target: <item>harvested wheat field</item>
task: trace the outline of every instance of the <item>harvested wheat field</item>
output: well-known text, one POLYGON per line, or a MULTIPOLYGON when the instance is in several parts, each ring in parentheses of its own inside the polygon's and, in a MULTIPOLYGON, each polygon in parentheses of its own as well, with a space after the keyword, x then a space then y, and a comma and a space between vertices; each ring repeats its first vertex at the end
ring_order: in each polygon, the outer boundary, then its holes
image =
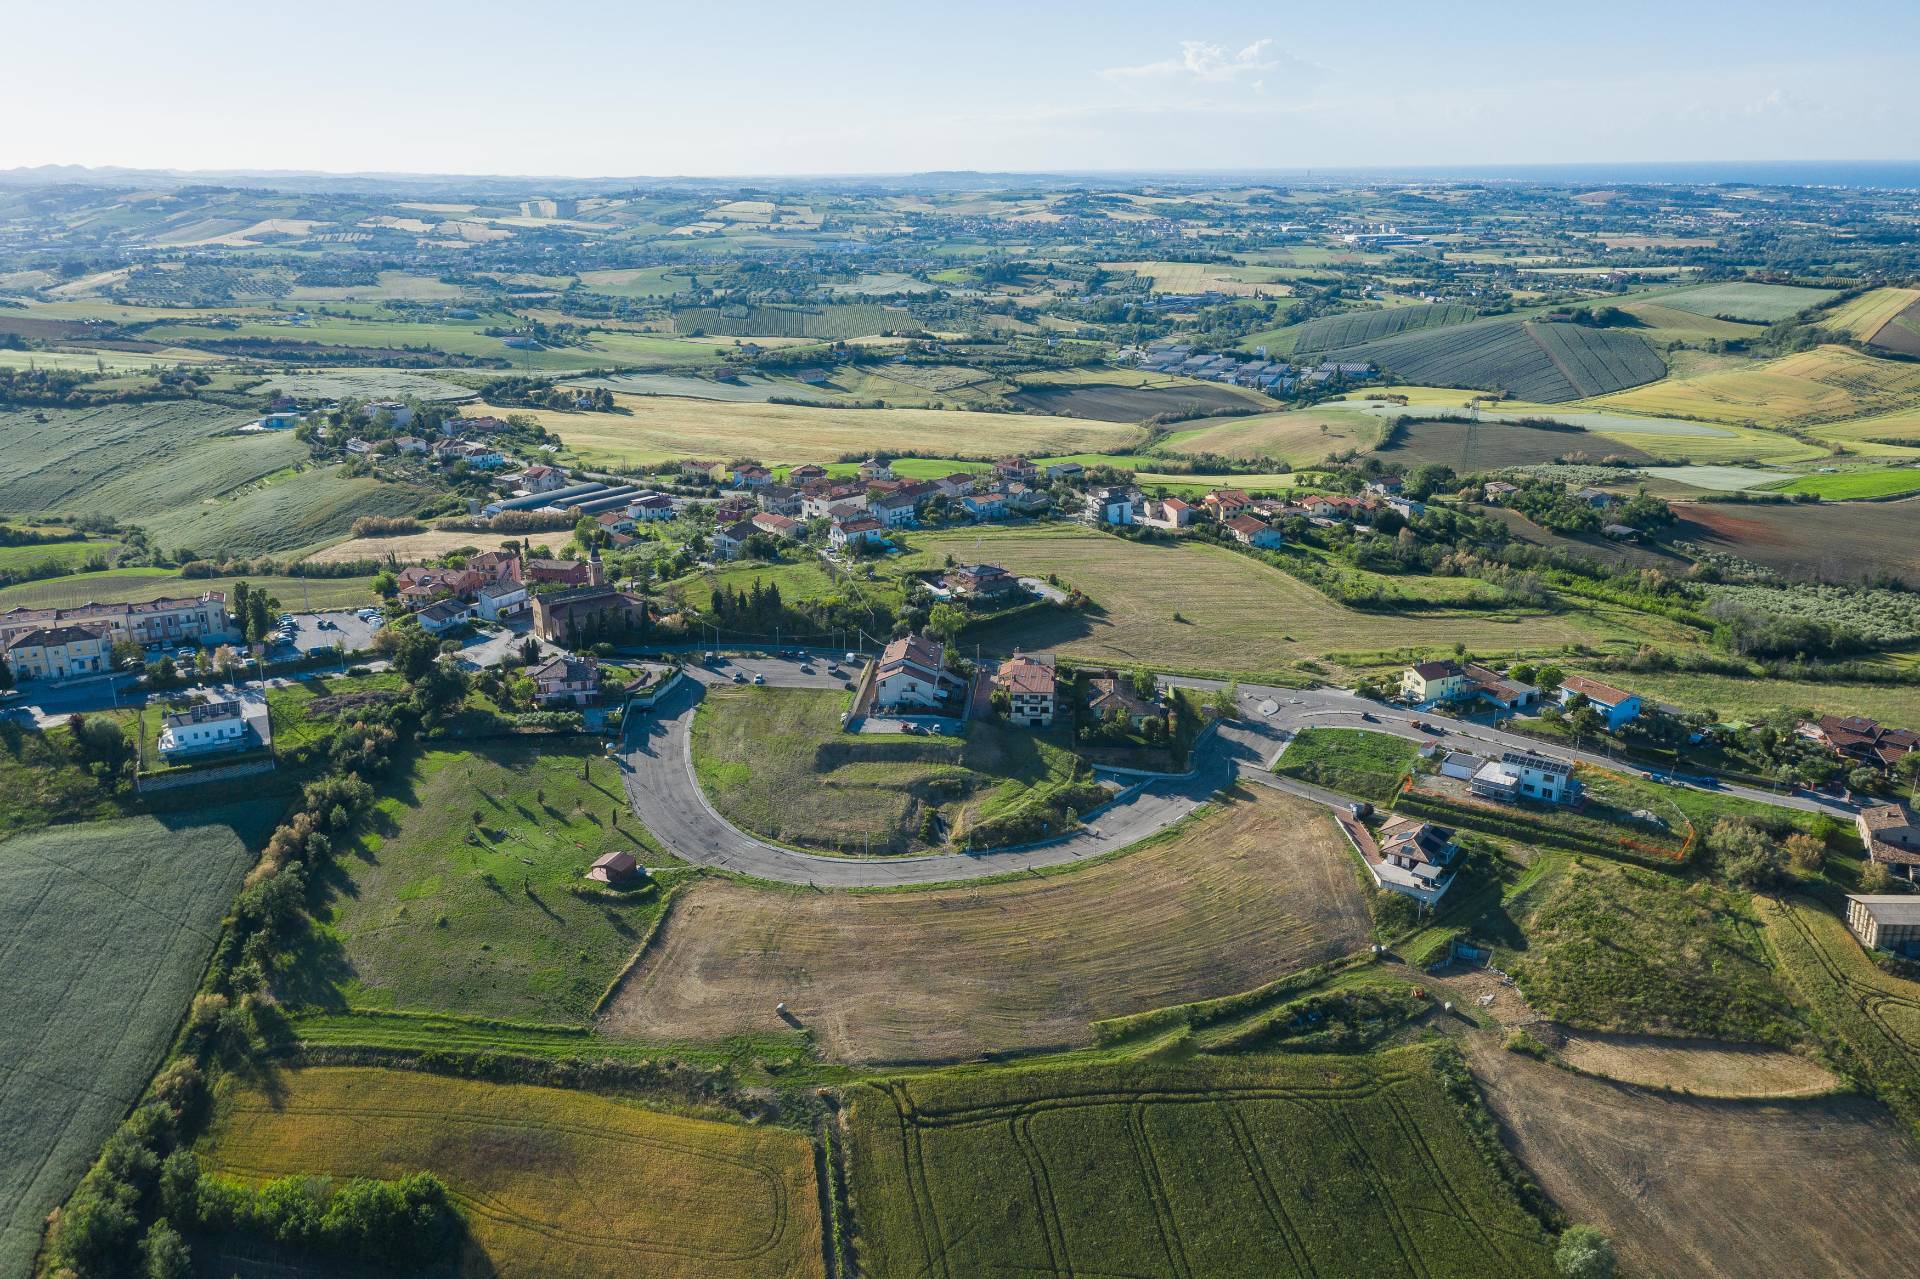
POLYGON ((1567 1030, 1558 1054, 1577 1069, 1618 1081, 1685 1092, 1697 1096, 1723 1098, 1783 1098, 1820 1096, 1842 1087, 1841 1082, 1830 1070, 1814 1061, 1784 1050, 1704 1039, 1677 1039, 1646 1035, 1617 1034, 1567 1030))
POLYGON ((1474 1052, 1473 1068, 1508 1143, 1543 1190, 1575 1221, 1594 1224, 1612 1237, 1626 1272, 1649 1279, 1749 1279, 1753 1276, 1890 1275, 1911 1273, 1914 1256, 1920 1256, 1920 1198, 1916 1198, 1915 1147, 1883 1105, 1855 1096, 1786 1102, 1708 1100, 1678 1097, 1592 1079, 1488 1045, 1474 1052))
POLYGON ((879 1063, 958 1060, 986 1053, 1081 1045, 1091 1041, 1090 1021, 1247 989, 1363 944, 1369 925, 1355 874, 1331 821, 1311 805, 1280 794, 1234 791, 1213 810, 1133 853, 1066 874, 919 892, 832 894, 768 890, 720 880, 704 880, 676 902, 647 954, 612 1003, 601 1027, 607 1034, 694 1040, 786 1028, 774 1008, 782 1000, 834 1059, 879 1063))
POLYGON ((582 413, 535 410, 530 413, 584 460, 597 464, 649 464, 685 457, 757 457, 770 464, 831 461, 884 449, 911 455, 988 458, 1008 453, 1048 456, 1084 452, 1124 452, 1139 442, 1142 433, 1136 426, 1063 417, 900 408, 870 409, 782 404, 731 403, 642 395, 616 395, 614 413, 582 413))
POLYGON ((502 1279, 524 1276, 800 1279, 822 1273, 820 1204, 810 1141, 791 1129, 682 1117, 597 1094, 373 1068, 321 1067, 280 1072, 258 1084, 233 1083, 218 1099, 218 1118, 199 1151, 205 1171, 253 1184, 288 1175, 395 1178, 423 1170, 439 1177, 466 1218, 470 1239, 458 1273, 502 1279))
MULTIPOLYGON (((497 551, 509 542, 518 542, 524 535, 483 532, 434 530, 411 534, 356 537, 319 550, 307 557, 309 561, 321 563, 395 560, 402 564, 424 562, 463 548, 472 548, 482 551, 497 551)), ((535 541, 541 540, 542 534, 526 535, 535 541)), ((545 539, 551 541, 562 540, 550 534, 545 539)))

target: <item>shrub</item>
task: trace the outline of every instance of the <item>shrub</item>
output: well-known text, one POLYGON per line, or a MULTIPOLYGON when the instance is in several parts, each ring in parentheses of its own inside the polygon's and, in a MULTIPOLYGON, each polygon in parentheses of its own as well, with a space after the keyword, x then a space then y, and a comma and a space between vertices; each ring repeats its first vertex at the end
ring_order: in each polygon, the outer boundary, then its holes
POLYGON ((1605 1235, 1592 1226, 1574 1225, 1561 1233, 1554 1255, 1555 1268, 1566 1279, 1611 1279, 1617 1273, 1617 1262, 1610 1242, 1605 1235))

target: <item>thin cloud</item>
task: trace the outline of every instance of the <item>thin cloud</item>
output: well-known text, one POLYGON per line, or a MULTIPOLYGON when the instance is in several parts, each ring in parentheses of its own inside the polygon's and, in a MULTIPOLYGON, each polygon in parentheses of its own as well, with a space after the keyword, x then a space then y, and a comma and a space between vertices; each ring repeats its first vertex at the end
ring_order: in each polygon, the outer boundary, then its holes
POLYGON ((1265 37, 1234 52, 1220 43, 1198 40, 1181 41, 1179 56, 1141 65, 1105 69, 1099 73, 1102 77, 1123 80, 1178 79, 1213 84, 1230 84, 1248 77, 1257 77, 1285 66, 1292 60, 1270 52, 1274 40, 1265 37))

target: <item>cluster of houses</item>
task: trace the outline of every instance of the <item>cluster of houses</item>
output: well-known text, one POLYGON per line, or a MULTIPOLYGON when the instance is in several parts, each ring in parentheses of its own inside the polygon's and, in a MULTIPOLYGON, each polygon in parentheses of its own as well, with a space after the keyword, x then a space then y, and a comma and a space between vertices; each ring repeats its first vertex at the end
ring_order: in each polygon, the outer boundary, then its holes
POLYGON ((0 652, 17 678, 37 680, 65 680, 105 673, 111 669, 113 648, 118 642, 167 649, 190 645, 230 642, 240 637, 227 611, 225 592, 209 591, 199 596, 126 603, 91 603, 75 608, 13 608, 0 613, 0 652))
POLYGON ((1138 490, 1119 486, 1098 487, 1088 492, 1083 513, 1090 522, 1116 526, 1134 525, 1181 533, 1206 520, 1216 524, 1241 544, 1262 549, 1283 547, 1286 538, 1276 526, 1280 520, 1297 517, 1324 528, 1348 522, 1365 529, 1381 511, 1391 509, 1409 517, 1424 513, 1424 504, 1400 494, 1398 480, 1383 480, 1369 486, 1369 492, 1356 495, 1305 495, 1288 499, 1256 497, 1237 489, 1213 490, 1195 503, 1179 497, 1154 498, 1142 495, 1138 490))
MULTIPOLYGON (((1507 714, 1532 711, 1542 703, 1540 689, 1471 662, 1436 660, 1414 664, 1403 670, 1400 683, 1400 698, 1419 710, 1437 706, 1467 706, 1481 702, 1507 714)), ((1568 676, 1555 691, 1555 699, 1563 707, 1585 703, 1600 715, 1609 731, 1615 731, 1639 717, 1644 707, 1639 695, 1584 676, 1568 676)))
POLYGON ((735 559, 748 539, 758 534, 797 540, 805 536, 807 521, 826 519, 830 547, 839 552, 885 542, 893 530, 917 527, 929 503, 940 500, 975 522, 1043 514, 1053 503, 1042 484, 1046 481, 1077 478, 1083 469, 1076 463, 1059 463, 1044 469, 1022 457, 1001 458, 987 473, 958 472, 933 479, 904 479, 896 475, 888 458, 873 457, 862 462, 855 477, 833 479, 821 465, 804 464, 790 468, 781 484, 770 469, 752 460, 723 463, 692 461, 680 464, 683 476, 736 489, 715 508, 714 554, 717 559, 735 559))
POLYGON ((527 559, 512 551, 475 554, 460 568, 409 566, 398 575, 398 599, 414 613, 424 631, 443 635, 477 620, 500 623, 530 613, 532 634, 553 644, 575 644, 582 635, 618 632, 642 625, 647 617, 645 600, 607 584, 597 550, 584 560, 527 559))
POLYGON ((1251 357, 1230 353, 1195 353, 1190 345, 1172 341, 1160 341, 1141 348, 1125 348, 1116 354, 1119 361, 1145 370, 1246 387, 1280 397, 1295 395, 1302 388, 1318 387, 1337 380, 1358 381, 1374 376, 1375 366, 1366 362, 1322 360, 1305 364, 1267 358, 1263 351, 1251 357))

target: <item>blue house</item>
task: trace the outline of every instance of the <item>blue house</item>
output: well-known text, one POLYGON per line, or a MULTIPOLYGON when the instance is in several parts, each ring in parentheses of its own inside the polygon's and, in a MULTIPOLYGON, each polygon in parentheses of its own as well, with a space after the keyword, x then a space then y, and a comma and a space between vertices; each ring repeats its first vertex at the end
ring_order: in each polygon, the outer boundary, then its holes
POLYGON ((1559 702, 1564 707, 1577 696, 1583 696, 1603 718, 1609 731, 1615 731, 1641 714, 1642 704, 1639 696, 1582 676, 1574 675, 1565 679, 1558 691, 1559 702))

